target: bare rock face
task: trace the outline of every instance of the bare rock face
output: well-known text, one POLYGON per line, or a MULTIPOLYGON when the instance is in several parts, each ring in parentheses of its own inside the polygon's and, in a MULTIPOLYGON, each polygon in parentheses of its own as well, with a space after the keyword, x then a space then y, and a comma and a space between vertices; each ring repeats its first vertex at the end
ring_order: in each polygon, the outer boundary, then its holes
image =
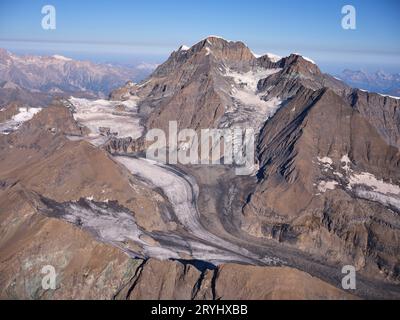
POLYGON ((258 83, 258 88, 262 93, 268 97, 278 96, 285 99, 295 96, 302 87, 308 88, 314 90, 318 90, 326 87, 331 89, 340 95, 344 95, 351 90, 350 88, 342 82, 327 74, 323 74, 315 63, 297 54, 291 54, 290 56, 283 58, 279 61, 269 66, 281 68, 281 71, 270 76, 262 80, 258 83))
POLYGON ((375 128, 389 144, 400 148, 400 99, 393 98, 374 93, 366 92, 356 89, 349 95, 348 99, 349 103, 365 117, 375 128))
POLYGON ((130 81, 128 81, 125 85, 112 91, 110 94, 110 98, 111 100, 122 101, 127 99, 132 95, 136 94, 136 92, 139 88, 136 84, 130 81))
POLYGON ((249 60, 252 56, 251 52, 242 43, 235 43, 229 44, 225 41, 217 38, 208 38, 185 51, 181 50, 173 53, 166 63, 158 67, 145 87, 152 87, 149 96, 155 102, 156 110, 149 115, 148 128, 159 128, 167 131, 167 125, 169 121, 178 121, 178 128, 199 128, 216 127, 224 111, 224 100, 219 93, 216 84, 218 76, 215 72, 215 64, 219 57, 229 61, 234 60, 241 61, 241 56, 249 60))
MULTIPOLYGON (((198 295, 202 281, 202 273, 192 265, 185 265, 179 262, 173 261, 162 261, 151 259, 143 263, 135 278, 131 282, 120 294, 117 298, 124 298, 134 300, 144 300, 148 299, 167 300, 183 300, 194 299, 198 295)), ((202 299, 212 299, 212 294, 210 288, 203 294, 202 299)))
POLYGON ((289 268, 270 267, 266 268, 230 264, 221 266, 218 272, 215 282, 215 292, 217 299, 230 300, 240 300, 244 299, 259 300, 283 300, 321 299, 325 300, 330 299, 356 299, 353 295, 344 292, 320 280, 300 271, 289 268))
MULTIPOLYGON (((380 180, 395 188, 399 184, 400 174, 400 155, 398 149, 386 144, 379 133, 365 118, 331 90, 314 91, 303 89, 299 93, 267 123, 260 136, 259 147, 260 165, 260 182, 244 210, 245 216, 243 227, 249 232, 257 236, 273 238, 279 241, 290 243, 309 252, 316 253, 334 261, 348 261, 360 268, 371 269, 377 268, 388 277, 398 280, 399 250, 397 239, 400 233, 398 222, 398 207, 382 200, 389 195, 383 190, 374 197, 367 190, 377 190, 377 186, 357 178, 365 175, 376 181, 380 180)), ((398 203, 394 194, 393 203, 398 203)))
POLYGON ((201 272, 191 265, 186 265, 179 262, 169 261, 159 261, 151 259, 143 263, 140 270, 131 282, 134 286, 123 289, 120 294, 123 298, 128 290, 128 299, 159 299, 163 300, 180 299, 203 299, 236 300, 248 299, 259 300, 300 299, 356 299, 356 297, 295 269, 276 267, 257 267, 231 264, 223 265, 213 270, 208 270, 201 272))
POLYGON ((23 103, 33 107, 40 107, 48 104, 53 100, 53 95, 48 93, 38 92, 33 92, 20 87, 12 82, 7 82, 2 85, 0 84, 0 105, 6 105, 10 103, 23 103))
POLYGON ((54 134, 60 132, 67 135, 80 136, 85 132, 85 129, 77 124, 74 120, 70 109, 66 108, 58 102, 54 102, 52 105, 45 109, 45 111, 38 113, 35 118, 31 121, 26 123, 25 126, 27 131, 32 129, 39 128, 46 130, 54 134))
POLYGON ((46 217, 37 213, 22 191, 6 195, 16 201, 6 207, 2 206, 1 223, 3 232, 0 238, 0 272, 0 298, 5 299, 138 299, 257 299, 351 299, 355 297, 297 270, 288 268, 267 268, 238 265, 225 265, 215 270, 200 271, 190 264, 186 264, 175 261, 143 260, 130 258, 115 247, 98 242, 87 233, 75 226, 57 219, 46 217), (42 289, 42 267, 52 265, 56 272, 56 290, 46 290, 42 289), (21 214, 16 223, 12 224, 16 217, 21 214))
POLYGON ((127 99, 131 96, 136 96, 140 98, 139 108, 147 120, 146 125, 147 129, 158 128, 167 132, 169 121, 177 121, 178 129, 189 128, 194 129, 224 127, 232 122, 232 116, 237 124, 245 126, 251 117, 260 118, 262 113, 263 120, 274 112, 268 104, 274 99, 283 101, 295 95, 302 86, 315 90, 328 87, 341 95, 345 95, 351 91, 349 87, 333 77, 322 73, 314 62, 297 54, 293 54, 277 61, 273 60, 267 55, 257 58, 253 54, 242 42, 234 42, 211 36, 189 48, 181 47, 172 53, 166 62, 160 65, 147 80, 139 84, 128 83, 123 87, 112 92, 110 96, 114 99, 127 99))

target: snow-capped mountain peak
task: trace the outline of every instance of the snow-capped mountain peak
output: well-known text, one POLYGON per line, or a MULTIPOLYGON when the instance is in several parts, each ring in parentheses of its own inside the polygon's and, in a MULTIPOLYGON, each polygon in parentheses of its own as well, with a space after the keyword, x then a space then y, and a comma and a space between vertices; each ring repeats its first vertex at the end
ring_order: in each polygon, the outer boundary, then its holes
POLYGON ((53 55, 52 57, 55 59, 63 61, 72 61, 72 59, 70 58, 64 57, 66 56, 58 55, 53 55))

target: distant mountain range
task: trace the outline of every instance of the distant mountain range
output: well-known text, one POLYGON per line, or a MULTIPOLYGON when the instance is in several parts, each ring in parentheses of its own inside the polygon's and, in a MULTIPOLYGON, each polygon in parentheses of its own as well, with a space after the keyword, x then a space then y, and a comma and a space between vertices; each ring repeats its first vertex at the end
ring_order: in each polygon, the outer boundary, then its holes
POLYGON ((356 71, 345 69, 338 77, 349 85, 353 87, 385 94, 396 96, 400 96, 400 73, 391 74, 383 71, 378 71, 373 73, 360 70, 356 71))
POLYGON ((141 64, 131 67, 108 64, 99 64, 88 61, 78 61, 60 55, 46 56, 33 56, 29 55, 23 56, 16 55, 4 49, 0 48, 0 88, 1 96, 0 103, 5 103, 11 100, 26 100, 26 102, 39 102, 48 100, 53 96, 68 95, 72 94, 80 96, 99 97, 107 96, 111 90, 120 86, 130 80, 138 81, 146 77, 156 66, 149 64, 141 64))

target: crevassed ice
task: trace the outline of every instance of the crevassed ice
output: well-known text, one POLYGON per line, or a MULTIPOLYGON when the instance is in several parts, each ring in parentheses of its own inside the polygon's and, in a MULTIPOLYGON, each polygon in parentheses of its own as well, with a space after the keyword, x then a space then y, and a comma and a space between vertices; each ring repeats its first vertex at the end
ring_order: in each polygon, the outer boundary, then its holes
POLYGON ((257 85, 259 81, 281 70, 282 69, 259 69, 241 73, 227 68, 223 71, 223 76, 232 78, 235 84, 231 86, 230 94, 235 100, 237 102, 232 109, 227 109, 225 115, 230 120, 225 120, 222 126, 229 126, 237 123, 245 126, 249 126, 257 130, 258 130, 261 124, 265 122, 268 118, 272 117, 279 108, 282 102, 277 96, 268 100, 263 100, 261 95, 257 91, 257 85))
POLYGON ((300 56, 305 60, 313 64, 316 64, 315 61, 314 61, 311 59, 307 57, 302 55, 299 53, 292 53, 299 56, 300 56))
MULTIPOLYGON (((379 95, 383 97, 386 97, 399 100, 400 98, 399 96, 394 96, 380 93, 376 93, 379 95)), ((360 89, 357 90, 367 93, 374 93, 374 92, 363 89, 358 88, 360 89)))
POLYGON ((360 189, 362 190, 356 190, 356 193, 358 197, 377 202, 385 206, 388 206, 396 208, 400 211, 400 198, 395 197, 377 192, 365 190, 360 189))
POLYGON ((152 245, 141 239, 144 233, 138 226, 132 214, 105 206, 104 208, 92 202, 92 199, 87 199, 86 206, 82 206, 78 203, 71 203, 66 206, 64 214, 60 218, 74 224, 79 222, 79 226, 92 232, 102 241, 114 245, 118 247, 131 256, 135 257, 141 254, 138 252, 133 252, 126 244, 128 240, 135 242, 141 248, 144 255, 161 259, 180 258, 175 250, 172 250, 155 245, 152 245))
POLYGON ((281 69, 280 68, 270 69, 260 69, 254 70, 244 73, 237 72, 232 70, 228 68, 226 68, 225 72, 225 76, 232 77, 237 84, 241 85, 245 85, 246 88, 250 91, 255 93, 257 90, 257 85, 260 80, 280 71, 281 69))
POLYGON ((385 182, 376 178, 373 174, 366 172, 362 172, 360 173, 356 173, 352 174, 349 178, 349 185, 351 188, 357 185, 363 185, 371 188, 375 191, 385 194, 391 194, 395 195, 400 196, 400 187, 397 185, 385 182))
POLYGON ((96 145, 103 143, 105 139, 95 139, 100 137, 100 127, 109 128, 111 133, 115 133, 119 138, 130 137, 134 139, 140 137, 143 131, 143 127, 140 125, 140 121, 137 110, 138 97, 133 97, 126 101, 112 101, 100 99, 98 100, 92 100, 70 97, 69 102, 75 107, 74 119, 85 126, 90 130, 89 137, 89 141, 96 145), (117 106, 122 106, 126 110, 116 110, 117 106))
MULTIPOLYGON (((238 261, 248 263, 254 260, 265 261, 265 257, 262 258, 250 252, 246 249, 229 242, 210 232, 204 228, 200 220, 195 201, 199 191, 196 181, 190 176, 178 174, 172 168, 148 159, 138 159, 122 156, 115 156, 114 159, 123 165, 133 174, 139 176, 153 185, 162 189, 169 201, 180 224, 191 236, 191 240, 185 241, 191 255, 195 259, 206 260, 218 264, 223 262, 238 261)), ((173 237, 170 233, 169 238, 170 243, 173 237)), ((177 234, 173 236, 180 237, 177 234)))

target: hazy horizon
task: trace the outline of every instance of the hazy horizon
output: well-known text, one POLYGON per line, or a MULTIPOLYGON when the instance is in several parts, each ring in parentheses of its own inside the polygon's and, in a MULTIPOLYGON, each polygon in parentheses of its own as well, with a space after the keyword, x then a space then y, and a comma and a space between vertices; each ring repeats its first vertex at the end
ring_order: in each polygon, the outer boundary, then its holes
POLYGON ((392 0, 378 2, 357 0, 351 2, 356 10, 356 30, 344 30, 341 25, 343 1, 337 0, 326 2, 308 0, 297 3, 285 0, 280 2, 251 0, 245 3, 235 1, 203 1, 199 3, 187 3, 179 0, 166 2, 156 1, 149 3, 127 1, 105 2, 51 1, 56 10, 57 25, 55 30, 43 30, 41 25, 43 1, 35 1, 17 0, 12 2, 0 2, 0 46, 18 54, 40 54, 44 55, 61 54, 76 59, 86 59, 98 62, 127 63, 131 64, 139 62, 162 63, 171 52, 183 44, 192 45, 209 35, 218 35, 229 40, 242 41, 254 52, 258 54, 269 52, 284 56, 296 52, 311 58, 326 72, 339 73, 344 69, 377 71, 382 70, 392 73, 400 72, 400 43, 398 39, 399 22, 396 15, 400 8, 400 2, 392 0))
MULTIPOLYGON (((142 63, 159 64, 164 63, 172 51, 178 49, 179 46, 165 54, 152 54, 130 53, 105 53, 83 52, 65 50, 49 49, 51 50, 29 48, 29 49, 20 47, 16 48, 11 45, 5 45, 0 42, 1 46, 0 47, 18 55, 32 55, 45 56, 60 55, 77 60, 85 60, 97 63, 108 63, 118 65, 125 65, 134 66, 142 63)), ((329 73, 334 75, 338 75, 343 71, 347 69, 355 71, 365 71, 371 73, 376 72, 381 70, 391 74, 400 73, 400 68, 395 68, 382 64, 376 63, 354 62, 350 63, 342 62, 316 61, 316 62, 323 72, 329 73)), ((316 59, 311 55, 304 55, 314 60, 316 59)), ((295 52, 290 52, 286 54, 280 54, 278 55, 285 56, 295 52)), ((267 51, 270 53, 278 54, 277 51, 267 51)), ((253 52, 257 54, 261 54, 263 53, 253 52)))

